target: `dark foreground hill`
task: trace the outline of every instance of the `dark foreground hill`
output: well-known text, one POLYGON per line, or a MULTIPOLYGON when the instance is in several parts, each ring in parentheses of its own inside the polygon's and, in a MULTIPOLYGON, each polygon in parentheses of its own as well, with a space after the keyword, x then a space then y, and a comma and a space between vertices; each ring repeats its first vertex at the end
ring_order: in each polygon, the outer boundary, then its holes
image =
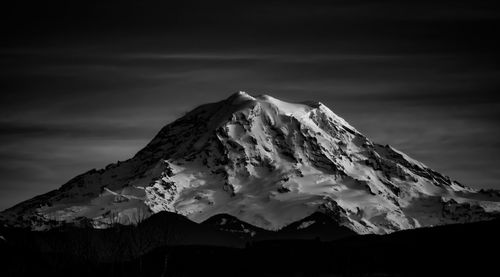
POLYGON ((215 215, 201 224, 210 226, 218 230, 230 233, 246 241, 281 240, 290 240, 299 239, 304 240, 319 239, 325 241, 331 241, 356 235, 355 232, 344 226, 340 226, 338 222, 323 213, 316 212, 300 220, 290 224, 279 230, 279 232, 265 230, 242 221, 230 215, 224 214, 215 215))
MULTIPOLYGON (((1 276, 437 276, 480 276, 487 273, 498 274, 496 252, 500 245, 500 220, 453 225, 396 232, 389 235, 356 235, 327 241, 319 237, 312 239, 282 239, 243 240, 231 233, 219 231, 204 224, 196 224, 172 214, 162 213, 134 226, 119 226, 103 230, 70 227, 46 232, 34 232, 17 229, 2 229, 0 234, 1 276)), ((315 220, 321 223, 319 215, 315 220)))

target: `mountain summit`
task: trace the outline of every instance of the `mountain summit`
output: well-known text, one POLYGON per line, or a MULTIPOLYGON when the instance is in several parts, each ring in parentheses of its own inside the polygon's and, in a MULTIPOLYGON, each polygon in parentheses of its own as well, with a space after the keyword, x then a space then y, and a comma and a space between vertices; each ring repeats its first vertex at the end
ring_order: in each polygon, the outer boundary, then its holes
POLYGON ((498 216, 500 209, 500 194, 474 190, 458 183, 389 146, 375 144, 320 102, 288 103, 267 95, 252 96, 244 92, 239 92, 222 101, 199 106, 184 116, 162 128, 149 144, 129 160, 112 164, 101 170, 92 170, 74 178, 56 190, 21 203, 1 213, 1 218, 9 225, 30 227, 34 229, 45 229, 59 222, 89 222, 95 227, 104 227, 117 222, 128 224, 140 221, 154 213, 165 211, 178 213, 196 222, 202 222, 216 215, 226 214, 266 230, 277 230, 319 212, 358 233, 383 233, 425 226, 485 220, 498 216))

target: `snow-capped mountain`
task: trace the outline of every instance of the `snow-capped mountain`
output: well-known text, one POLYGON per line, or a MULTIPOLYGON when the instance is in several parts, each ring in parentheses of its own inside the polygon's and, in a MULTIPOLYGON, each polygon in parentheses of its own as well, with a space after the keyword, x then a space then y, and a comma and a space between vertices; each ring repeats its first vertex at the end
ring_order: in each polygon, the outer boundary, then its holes
POLYGON ((1 216, 6 224, 43 229, 63 221, 77 222, 89 220, 96 227, 104 227, 111 223, 131 223, 140 221, 154 213, 165 211, 179 213, 198 223, 218 214, 227 214, 262 229, 277 230, 317 212, 325 214, 340 224, 358 233, 383 233, 425 226, 484 220, 496 217, 500 210, 500 195, 474 190, 458 183, 389 146, 375 144, 322 104, 317 102, 288 103, 266 95, 253 97, 241 91, 222 101, 200 106, 162 129, 150 143, 129 160, 110 165, 100 170, 92 170, 76 177, 58 189, 19 204, 2 212, 1 216))

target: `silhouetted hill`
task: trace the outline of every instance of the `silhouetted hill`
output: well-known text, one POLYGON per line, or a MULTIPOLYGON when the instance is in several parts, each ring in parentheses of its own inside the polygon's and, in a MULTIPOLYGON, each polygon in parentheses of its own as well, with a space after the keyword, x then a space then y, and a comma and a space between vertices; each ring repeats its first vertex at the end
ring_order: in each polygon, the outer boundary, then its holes
POLYGON ((231 233, 237 236, 242 239, 247 240, 253 240, 259 237, 266 236, 271 236, 272 232, 255 226, 240 220, 237 218, 228 214, 218 214, 211 217, 202 223, 202 225, 212 226, 214 228, 221 231, 231 233))
POLYGON ((26 229, 10 228, 2 228, 1 233, 6 240, 6 244, 29 252, 50 253, 69 253, 73 255, 97 262, 117 261, 131 259, 167 245, 205 245, 229 247, 243 247, 244 243, 235 236, 229 233, 219 231, 213 228, 195 223, 180 215, 166 212, 161 212, 148 218, 136 226, 116 225, 110 228, 104 229, 80 228, 69 225, 46 231, 30 231, 26 229))
MULTIPOLYGON (((248 243, 242 248, 240 243, 235 243, 233 248, 228 242, 239 241, 228 233, 217 231, 208 226, 187 221, 175 214, 161 213, 135 226, 118 226, 104 230, 70 228, 41 232, 35 232, 18 229, 2 229, 0 233, 5 239, 0 240, 0 245, 2 276, 237 276, 437 276, 479 276, 491 271, 495 275, 497 257, 494 251, 500 248, 500 220, 426 228, 399 232, 388 235, 373 235, 355 236, 329 241, 314 239, 291 239, 259 240, 248 243), (187 243, 190 238, 200 244, 187 243), (224 245, 218 245, 218 240, 222 241, 224 245)), ((323 215, 314 214, 308 218, 287 227, 290 231, 314 219, 316 226, 312 222, 308 227, 317 228, 330 225, 322 224, 323 215)), ((282 234, 289 231, 283 229, 282 234)))
POLYGON ((339 223, 323 213, 316 212, 301 220, 288 225, 280 230, 281 235, 280 236, 285 239, 319 239, 323 241, 331 241, 353 236, 358 236, 355 232, 344 226, 340 226, 339 223))
POLYGON ((357 235, 355 232, 346 227, 340 225, 334 220, 323 213, 316 212, 296 222, 292 223, 277 231, 269 231, 252 225, 248 223, 244 222, 233 216, 226 214, 215 215, 202 223, 204 225, 209 225, 221 231, 232 233, 245 240, 249 241, 302 239, 317 239, 325 241, 330 241, 357 235))

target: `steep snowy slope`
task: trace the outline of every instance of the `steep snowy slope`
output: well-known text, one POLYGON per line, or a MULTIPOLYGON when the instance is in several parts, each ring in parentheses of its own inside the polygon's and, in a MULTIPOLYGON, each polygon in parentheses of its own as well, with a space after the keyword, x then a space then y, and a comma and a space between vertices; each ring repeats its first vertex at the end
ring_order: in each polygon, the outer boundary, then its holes
POLYGON ((430 169, 389 146, 376 145, 321 103, 288 103, 266 95, 253 97, 241 91, 220 102, 200 106, 174 122, 164 127, 151 142, 131 159, 99 170, 92 170, 71 180, 59 189, 19 204, 3 212, 2 216, 7 223, 41 229, 46 228, 60 221, 76 221, 88 217, 97 228, 114 222, 131 223, 139 221, 153 213, 167 211, 179 213, 196 222, 202 222, 217 214, 229 214, 243 221, 267 230, 276 230, 319 211, 358 233, 384 233, 423 226, 484 220, 497 216, 500 209, 500 198, 498 194, 480 192, 466 187, 430 169))

